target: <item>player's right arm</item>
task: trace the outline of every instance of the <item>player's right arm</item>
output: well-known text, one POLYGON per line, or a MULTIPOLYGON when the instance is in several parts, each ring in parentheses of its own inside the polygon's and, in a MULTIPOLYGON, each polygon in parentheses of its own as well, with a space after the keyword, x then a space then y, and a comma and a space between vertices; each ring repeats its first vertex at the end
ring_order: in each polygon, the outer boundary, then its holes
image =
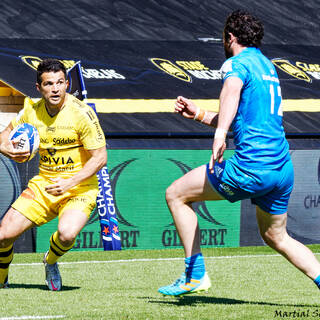
POLYGON ((5 156, 15 161, 21 162, 22 161, 27 157, 30 155, 29 151, 22 151, 18 149, 15 148, 16 141, 12 141, 9 139, 9 135, 13 129, 13 127, 11 123, 0 133, 0 153, 1 153, 5 156))
POLYGON ((226 142, 225 144, 226 135, 237 112, 243 83, 241 79, 236 77, 230 77, 225 80, 219 99, 220 100, 219 111, 219 119, 218 124, 213 143, 212 150, 212 155, 209 162, 209 169, 212 174, 213 172, 213 168, 216 161, 220 163, 223 161, 223 154, 226 148, 226 142))
POLYGON ((175 108, 174 112, 179 114, 188 119, 193 119, 199 121, 204 124, 215 127, 217 126, 218 118, 218 113, 202 110, 194 104, 192 100, 186 98, 181 96, 178 96, 175 103, 175 108))

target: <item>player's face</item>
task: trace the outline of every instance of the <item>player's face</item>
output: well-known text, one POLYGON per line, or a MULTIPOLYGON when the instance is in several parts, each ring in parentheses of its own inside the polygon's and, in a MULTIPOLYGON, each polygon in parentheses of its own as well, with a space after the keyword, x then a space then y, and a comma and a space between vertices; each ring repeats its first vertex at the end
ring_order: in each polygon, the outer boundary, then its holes
POLYGON ((48 107, 53 107, 58 108, 62 107, 65 101, 66 95, 66 91, 68 86, 68 82, 65 78, 65 74, 61 71, 56 72, 44 72, 41 76, 42 81, 41 84, 36 84, 38 90, 41 94, 45 101, 48 107))

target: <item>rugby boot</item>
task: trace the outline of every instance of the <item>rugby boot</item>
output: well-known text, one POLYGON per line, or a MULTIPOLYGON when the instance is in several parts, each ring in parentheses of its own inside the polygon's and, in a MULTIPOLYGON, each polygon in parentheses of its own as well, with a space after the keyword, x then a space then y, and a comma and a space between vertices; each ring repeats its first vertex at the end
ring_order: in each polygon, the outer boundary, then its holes
POLYGON ((48 264, 46 260, 47 254, 48 256, 48 251, 47 251, 44 256, 43 262, 45 267, 45 275, 46 279, 45 281, 50 291, 60 291, 62 286, 62 281, 57 263, 52 264, 48 264))

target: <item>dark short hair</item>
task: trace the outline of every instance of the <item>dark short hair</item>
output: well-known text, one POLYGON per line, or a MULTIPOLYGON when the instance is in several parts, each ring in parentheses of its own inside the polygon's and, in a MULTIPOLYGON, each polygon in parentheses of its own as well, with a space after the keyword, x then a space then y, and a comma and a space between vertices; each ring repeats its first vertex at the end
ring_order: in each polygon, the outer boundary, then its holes
POLYGON ((264 35, 264 28, 262 22, 258 18, 253 16, 249 12, 241 10, 236 10, 227 17, 224 29, 224 39, 227 41, 229 38, 229 33, 232 33, 237 39, 238 43, 244 46, 251 47, 258 47, 261 45, 261 41, 264 35))
POLYGON ((64 74, 66 79, 67 75, 67 72, 65 67, 63 63, 56 59, 49 58, 47 59, 42 60, 38 66, 37 71, 37 83, 40 84, 42 83, 41 75, 46 72, 57 72, 62 71, 64 74))

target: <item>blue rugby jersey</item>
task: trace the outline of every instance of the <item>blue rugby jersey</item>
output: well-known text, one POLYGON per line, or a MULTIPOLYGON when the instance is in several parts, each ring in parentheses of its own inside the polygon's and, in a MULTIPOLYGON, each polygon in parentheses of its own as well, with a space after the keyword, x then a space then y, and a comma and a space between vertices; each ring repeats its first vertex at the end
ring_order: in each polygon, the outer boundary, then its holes
POLYGON ((284 163, 290 159, 288 142, 286 140, 284 130, 282 125, 281 90, 278 77, 274 66, 269 59, 264 56, 258 48, 252 47, 244 49, 241 53, 226 60, 221 69, 223 82, 230 77, 237 77, 241 79, 243 83, 238 109, 231 126, 234 134, 234 143, 236 147, 235 155, 230 160, 237 165, 248 168, 263 168, 268 169, 281 167, 284 163))

